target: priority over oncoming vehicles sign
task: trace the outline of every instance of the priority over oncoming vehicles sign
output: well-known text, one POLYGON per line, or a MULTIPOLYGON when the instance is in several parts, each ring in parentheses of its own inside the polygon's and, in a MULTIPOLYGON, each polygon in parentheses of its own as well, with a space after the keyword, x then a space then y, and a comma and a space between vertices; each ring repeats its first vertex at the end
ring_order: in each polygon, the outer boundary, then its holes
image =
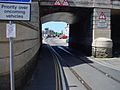
POLYGON ((0 20, 30 20, 30 4, 18 4, 4 3, 0 3, 0 20))

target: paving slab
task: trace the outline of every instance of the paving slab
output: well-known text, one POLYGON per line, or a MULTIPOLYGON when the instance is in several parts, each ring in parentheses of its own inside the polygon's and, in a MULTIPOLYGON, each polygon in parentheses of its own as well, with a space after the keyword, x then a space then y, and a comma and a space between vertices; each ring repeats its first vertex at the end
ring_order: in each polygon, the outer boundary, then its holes
POLYGON ((120 71, 120 57, 112 58, 98 58, 90 57, 86 57, 91 60, 92 60, 92 61, 100 64, 107 67, 120 71))

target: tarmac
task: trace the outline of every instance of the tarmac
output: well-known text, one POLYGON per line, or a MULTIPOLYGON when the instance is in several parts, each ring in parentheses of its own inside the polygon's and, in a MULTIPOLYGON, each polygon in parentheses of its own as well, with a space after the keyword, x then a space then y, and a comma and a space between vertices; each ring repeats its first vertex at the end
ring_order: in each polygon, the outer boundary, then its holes
MULTIPOLYGON (((47 47, 43 45, 43 49, 42 47, 41 52, 38 62, 38 64, 32 78, 29 83, 28 83, 24 89, 25 90, 56 90, 56 81, 55 74, 56 70, 55 72, 54 61, 52 55, 47 47)), ((107 81, 109 80, 103 79, 104 75, 102 75, 103 77, 99 76, 99 74, 95 72, 96 70, 93 68, 86 69, 86 65, 82 63, 80 64, 81 60, 80 62, 74 63, 70 62, 73 63, 70 65, 76 65, 76 67, 73 67, 74 69, 79 70, 78 68, 81 68, 80 73, 81 71, 81 73, 84 77, 84 78, 88 76, 89 77, 85 79, 88 80, 92 81, 93 80, 93 82, 90 82, 91 84, 94 88, 96 87, 98 88, 99 86, 99 89, 93 89, 96 90, 119 90, 119 89, 119 85, 115 82, 115 84, 113 84, 113 82, 111 82, 107 81), (114 87, 118 89, 107 89, 105 88, 109 88, 113 86, 116 86, 117 85, 118 87, 114 87), (106 86, 110 85, 112 83, 112 85, 112 86, 108 87, 101 87, 101 85, 106 86), (99 83, 96 83, 94 80, 99 80, 99 83), (92 73, 91 72, 90 69, 94 69, 92 73), (96 79, 92 79, 92 78, 96 78, 96 79), (94 75, 93 72, 95 73, 94 75), (87 74, 84 73, 89 73, 87 74), (105 82, 102 81, 104 80, 105 82), (83 68, 83 72, 82 70, 83 68), (84 71, 85 70, 87 71, 84 71)), ((100 64, 102 65, 100 65, 99 65, 95 63, 91 63, 100 68, 100 71, 102 68, 102 71, 106 72, 112 76, 116 77, 117 80, 120 80, 119 75, 120 77, 120 72, 117 72, 115 71, 118 70, 120 71, 120 59, 118 58, 99 58, 89 57, 85 57, 94 62, 96 62, 100 64), (110 68, 115 69, 115 70, 108 69, 110 68), (103 65, 106 66, 104 67, 100 66, 103 65), (108 68, 104 68, 106 67, 110 67, 108 68)), ((71 88, 75 88, 73 89, 69 89, 72 90, 81 90, 79 89, 74 89, 77 88, 74 84, 77 83, 75 79, 71 78, 71 75, 67 68, 64 69, 67 70, 67 74, 70 81, 69 82, 71 86, 69 87, 71 88), (75 83, 74 83, 72 82, 76 82, 75 83)), ((80 89, 83 90, 85 89, 80 89)), ((101 76, 101 72, 100 74, 101 76)))
MULTIPOLYGON (((118 54, 116 58, 116 56, 112 58, 96 58, 92 56, 90 57, 85 57, 92 61, 97 63, 106 67, 120 71, 120 53, 118 51, 117 55, 118 54)), ((46 43, 45 39, 44 41, 43 39, 43 43, 46 43)))
POLYGON ((56 90, 56 86, 55 71, 55 67, 52 55, 50 53, 49 49, 45 46, 43 46, 41 50, 41 53, 39 57, 36 69, 33 74, 33 76, 29 82, 27 84, 24 89, 25 90, 56 90))
POLYGON ((86 57, 92 61, 104 66, 110 68, 120 71, 120 57, 106 58, 96 58, 92 56, 93 57, 86 57))

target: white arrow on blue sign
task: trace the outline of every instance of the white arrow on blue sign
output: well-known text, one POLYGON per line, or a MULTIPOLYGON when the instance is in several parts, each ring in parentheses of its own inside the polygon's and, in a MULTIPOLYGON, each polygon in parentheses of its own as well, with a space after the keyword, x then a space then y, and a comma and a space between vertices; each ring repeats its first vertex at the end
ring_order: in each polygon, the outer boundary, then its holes
POLYGON ((31 3, 32 0, 0 0, 0 2, 7 2, 20 3, 31 3))

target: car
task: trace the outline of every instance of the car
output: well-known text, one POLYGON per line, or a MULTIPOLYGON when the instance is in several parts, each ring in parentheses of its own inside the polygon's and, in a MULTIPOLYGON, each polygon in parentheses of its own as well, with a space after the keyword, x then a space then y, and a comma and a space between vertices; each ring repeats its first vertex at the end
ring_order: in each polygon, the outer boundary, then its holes
POLYGON ((59 39, 67 39, 69 37, 66 35, 61 35, 60 34, 59 39))

